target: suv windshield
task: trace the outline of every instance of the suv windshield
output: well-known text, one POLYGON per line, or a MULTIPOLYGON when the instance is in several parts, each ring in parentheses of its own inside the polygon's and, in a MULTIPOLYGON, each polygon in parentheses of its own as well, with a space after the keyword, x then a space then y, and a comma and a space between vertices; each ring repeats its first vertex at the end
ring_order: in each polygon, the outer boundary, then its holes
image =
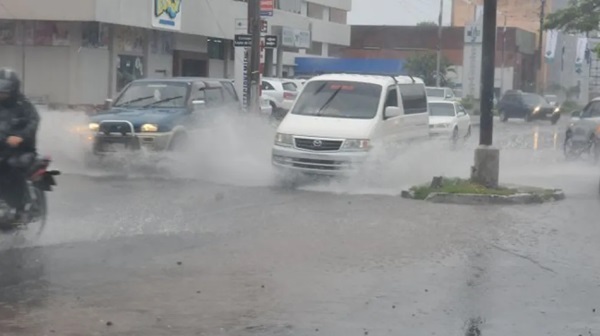
POLYGON ((524 94, 522 95, 523 101, 526 105, 534 106, 541 105, 545 105, 549 103, 542 97, 542 96, 534 94, 524 94))
POLYGON ((456 116, 455 111, 454 104, 444 103, 429 103, 429 106, 430 116, 456 116))
POLYGON ((133 83, 127 87, 114 104, 114 107, 133 107, 137 108, 152 107, 169 107, 178 108, 185 107, 185 103, 187 99, 188 84, 184 83, 148 82, 133 83))
POLYGON ((444 90, 445 89, 431 88, 426 88, 427 96, 430 97, 441 97, 441 98, 445 97, 444 90))
POLYGON ((376 116, 381 95, 382 90, 382 86, 375 84, 364 83, 345 81, 314 81, 307 84, 304 88, 291 114, 341 118, 370 119, 376 116))

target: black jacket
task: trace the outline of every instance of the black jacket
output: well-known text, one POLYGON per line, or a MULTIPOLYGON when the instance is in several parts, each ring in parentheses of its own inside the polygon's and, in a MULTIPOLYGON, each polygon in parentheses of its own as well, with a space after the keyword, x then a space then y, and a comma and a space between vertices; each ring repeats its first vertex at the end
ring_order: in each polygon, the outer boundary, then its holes
POLYGON ((4 144, 9 136, 17 136, 23 138, 24 142, 16 149, 19 151, 36 151, 36 140, 40 117, 34 105, 22 94, 19 94, 13 98, 0 103, 0 143, 4 144))

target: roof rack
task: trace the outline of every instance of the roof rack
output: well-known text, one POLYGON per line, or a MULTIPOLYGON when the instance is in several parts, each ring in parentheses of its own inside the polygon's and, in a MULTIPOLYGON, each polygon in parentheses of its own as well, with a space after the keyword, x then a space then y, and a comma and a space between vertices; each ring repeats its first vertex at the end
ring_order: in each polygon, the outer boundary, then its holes
POLYGON ((396 74, 385 73, 369 72, 360 72, 344 71, 334 72, 330 71, 324 72, 326 71, 322 71, 320 72, 316 72, 320 75, 331 74, 344 74, 365 75, 380 76, 387 77, 391 77, 394 81, 394 82, 398 83, 396 77, 399 76, 405 76, 409 77, 412 81, 413 83, 417 83, 416 82, 412 75, 406 74, 408 75, 396 74))

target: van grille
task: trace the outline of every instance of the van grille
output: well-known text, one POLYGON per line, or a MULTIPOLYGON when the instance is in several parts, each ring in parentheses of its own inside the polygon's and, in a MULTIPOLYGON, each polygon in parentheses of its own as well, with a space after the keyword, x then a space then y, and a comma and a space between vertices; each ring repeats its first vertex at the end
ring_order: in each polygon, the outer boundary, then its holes
POLYGON ((295 138, 295 144, 297 148, 302 149, 316 151, 336 151, 340 149, 342 144, 342 140, 327 140, 319 139, 299 138, 295 138))

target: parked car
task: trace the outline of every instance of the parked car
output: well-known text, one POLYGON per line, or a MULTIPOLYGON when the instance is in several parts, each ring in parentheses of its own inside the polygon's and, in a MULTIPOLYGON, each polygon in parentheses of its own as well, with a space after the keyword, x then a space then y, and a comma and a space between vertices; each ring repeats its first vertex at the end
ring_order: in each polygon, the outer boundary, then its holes
POLYGON ((190 133, 209 124, 217 114, 228 113, 240 113, 241 106, 233 85, 229 79, 191 78, 153 79, 144 79, 131 82, 120 92, 114 102, 109 99, 107 109, 89 118, 89 130, 93 133, 93 154, 103 155, 124 150, 136 150, 145 149, 155 151, 171 151, 183 149, 188 142, 190 133))
POLYGON ((546 99, 538 94, 530 93, 525 93, 519 90, 508 90, 500 100, 497 107, 500 116, 500 120, 504 122, 511 118, 521 118, 527 121, 531 121, 535 119, 549 119, 552 124, 556 124, 560 118, 560 108, 550 105, 546 99))
POLYGON ((564 146, 564 154, 567 159, 574 159, 585 153, 591 154, 596 162, 600 159, 600 98, 595 98, 585 106, 583 110, 579 114, 578 119, 572 121, 566 130, 564 146))
POLYGON ((272 152, 272 164, 282 172, 315 173, 329 175, 341 175, 357 170, 369 154, 372 148, 385 145, 429 138, 429 116, 425 86, 420 78, 364 75, 331 74, 314 77, 308 80, 292 109, 285 117, 278 128, 272 152))
POLYGON ((471 134, 471 118, 464 108, 460 103, 451 101, 434 101, 429 103, 429 128, 430 136, 435 137, 444 137, 450 139, 455 142, 461 138, 468 138, 471 134))
POLYGON ((455 95, 453 90, 451 88, 443 87, 426 87, 427 96, 428 100, 432 101, 443 100, 456 101, 460 101, 460 98, 455 95))
MULTIPOLYGON (((268 98, 267 98, 263 95, 261 95, 259 99, 260 103, 260 107, 261 113, 262 115, 271 116, 273 109, 268 98)), ((231 83, 235 86, 235 81, 231 79, 231 83)))
POLYGON ((289 80, 274 78, 265 78, 262 79, 261 89, 262 87, 262 95, 267 99, 268 99, 273 109, 274 113, 282 117, 292 106, 298 94, 298 89, 295 83, 289 80))

